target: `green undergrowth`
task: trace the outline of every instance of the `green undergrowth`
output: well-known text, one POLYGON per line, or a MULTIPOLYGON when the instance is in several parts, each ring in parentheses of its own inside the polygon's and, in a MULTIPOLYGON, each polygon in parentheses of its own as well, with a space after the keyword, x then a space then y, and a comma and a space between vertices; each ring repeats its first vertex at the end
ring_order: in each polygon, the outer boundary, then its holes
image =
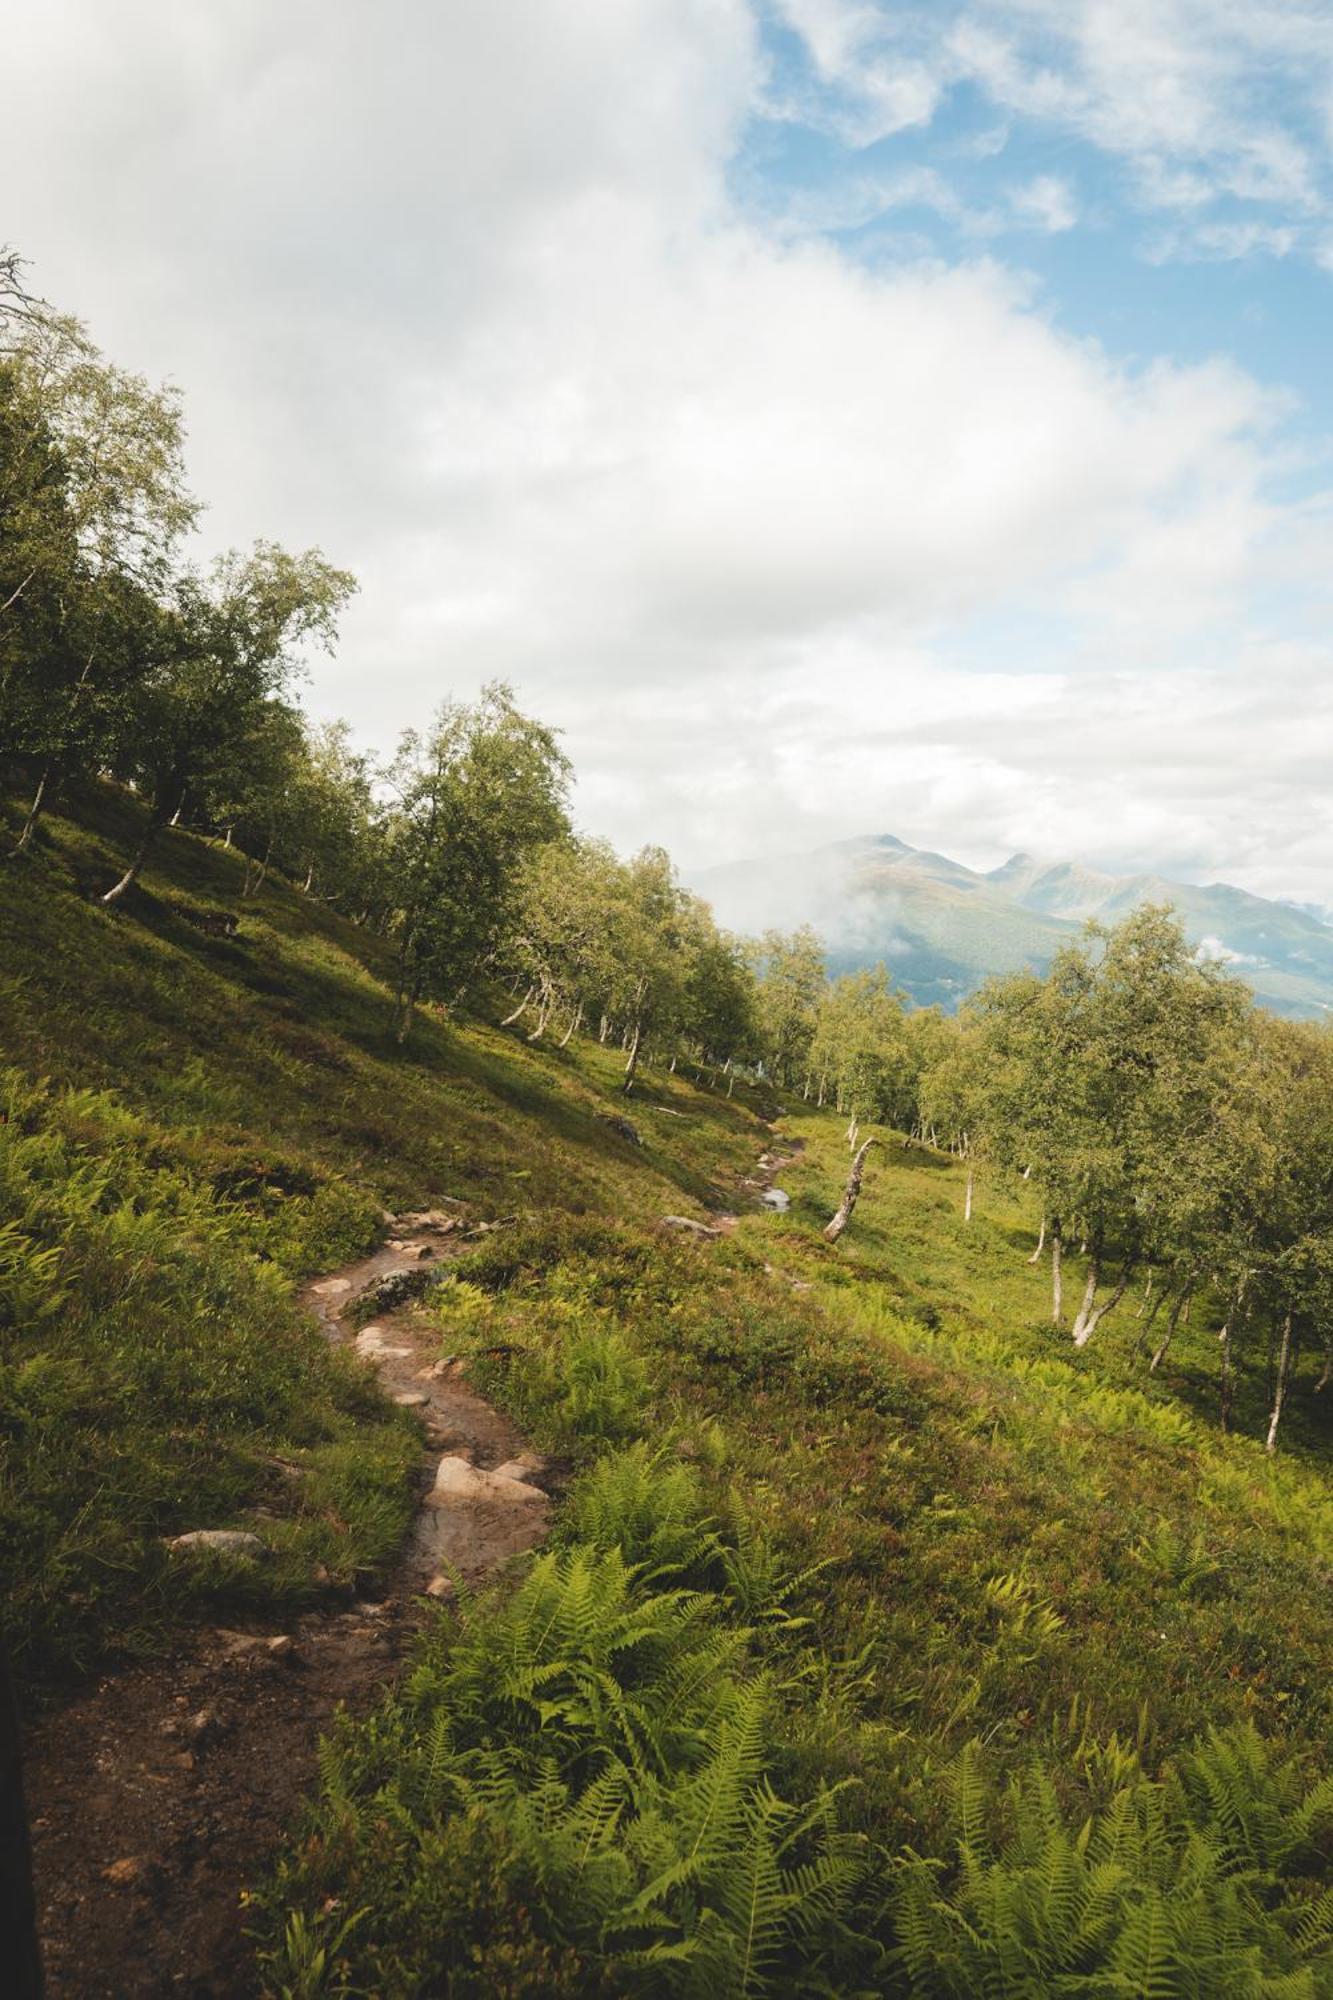
POLYGON ((3 1632, 24 1679, 47 1686, 117 1646, 138 1650, 157 1643, 166 1627, 206 1606, 268 1609, 313 1600, 319 1573, 336 1585, 389 1560, 407 1523, 406 1479, 418 1449, 410 1429, 295 1307, 287 1273, 315 1257, 344 1258, 366 1243, 378 1219, 372 1204, 343 1183, 304 1184, 277 1197, 271 1181, 255 1186, 242 1160, 129 1112, 110 1094, 33 1087, 12 1071, 0 1075, 0 1536, 5 1580, 3 1632), (165 1538, 197 1528, 237 1527, 258 1533, 268 1553, 261 1559, 170 1553, 165 1538))
MULTIPOLYGON (((463 1261, 428 1306, 445 1348, 573 1474, 553 1550, 507 1587, 441 1617, 410 1683, 369 1726, 345 1729, 328 1752, 323 1791, 268 1901, 271 1990, 296 1994, 671 1993, 1321 1994, 1333 1992, 1330 1806, 1322 1749, 1333 1723, 1333 1640, 1321 1475, 1295 1462, 1274 1471, 1247 1442, 1208 1436, 1188 1413, 1050 1355, 1041 1365, 978 1333, 976 1352, 922 1314, 903 1280, 851 1284, 802 1217, 803 1187, 834 1167, 833 1134, 819 1131, 786 1181, 798 1198, 791 1218, 747 1220, 729 1243, 683 1245, 628 1224, 569 1217, 495 1238, 463 1261), (709 1664, 710 1694, 759 1704, 758 1759, 745 1768, 771 1822, 731 1793, 722 1851, 696 1844, 696 1785, 731 1749, 729 1707, 693 1718, 700 1734, 659 1742, 655 1719, 693 1660, 690 1642, 602 1647, 617 1618, 672 1616, 679 1591, 727 1649, 709 1664), (484 1857, 488 1916, 470 1929, 449 1900, 484 1857), (574 1615, 596 1598, 606 1557, 616 1556, 615 1609, 574 1615), (741 1881, 761 1947, 748 1959, 738 1944, 741 1881), (785 1880, 787 1826, 809 1879, 785 1880)), ((891 1199, 906 1225, 902 1181, 874 1196, 873 1228, 891 1199)))
POLYGON ((743 1084, 733 1100, 659 1071, 647 1072, 628 1107, 618 1094, 623 1056, 584 1037, 563 1051, 474 1019, 423 1011, 401 1051, 392 1036, 391 948, 274 876, 255 899, 241 900, 244 865, 238 853, 180 830, 168 830, 139 890, 113 914, 85 894, 135 842, 139 805, 110 786, 74 797, 71 814, 44 822, 35 856, 0 868, 0 1055, 31 1075, 110 1090, 160 1123, 253 1150, 259 1175, 286 1158, 323 1177, 342 1176, 398 1208, 453 1194, 490 1216, 566 1210, 651 1216, 695 1202, 724 1202, 755 1155, 752 1092, 743 1084), (641 1143, 633 1144, 609 1122, 629 1110, 641 1143), (216 933, 223 918, 237 920, 235 936, 216 933))
POLYGON ((279 1611, 383 1568, 405 1527, 418 1444, 411 1426, 384 1405, 362 1370, 335 1357, 294 1303, 294 1281, 359 1256, 378 1238, 383 1208, 461 1201, 461 1215, 511 1223, 552 1209, 645 1215, 724 1200, 757 1148, 747 1102, 652 1072, 627 1106, 618 1089, 621 1057, 586 1040, 561 1053, 475 1019, 423 1014, 405 1051, 392 1039, 387 947, 277 877, 243 902, 241 857, 186 832, 168 832, 138 892, 113 915, 86 894, 134 839, 139 805, 108 785, 83 793, 43 824, 35 854, 0 868, 0 1065, 9 1121, 0 1128, 0 1570, 6 1579, 1 1626, 28 1686, 48 1690, 114 1651, 158 1646, 182 1619, 247 1607, 279 1611), (167 1556, 163 1540, 176 1532, 220 1526, 255 1529, 271 1551, 261 1563, 167 1556), (639 1144, 616 1127, 629 1109, 639 1144))
POLYGON ((7 1120, 0 1128, 0 1491, 5 1631, 33 1687, 229 1607, 279 1610, 386 1562, 405 1527, 419 1437, 299 1311, 295 1283, 367 1249, 390 1208, 455 1198, 466 1215, 499 1223, 420 1303, 423 1324, 552 1462, 562 1496, 547 1549, 434 1617, 408 1676, 369 1719, 333 1731, 315 1797, 254 1908, 274 1996, 801 1995, 1330 1995, 1333 1544, 1326 1405, 1307 1357, 1274 1461, 1261 1450, 1267 1357, 1241 1347, 1232 1437, 1218 1428, 1216 1316, 1206 1298, 1150 1376, 1133 1293, 1079 1356, 1049 1322, 1048 1271, 1026 1262, 1038 1221, 1024 1190, 981 1180, 970 1225, 957 1163, 892 1140, 873 1153, 860 1207, 836 1251, 821 1236, 848 1169, 840 1120, 790 1105, 779 1130, 804 1148, 782 1172, 789 1213, 745 1213, 734 1236, 699 1242, 655 1228, 663 1213, 728 1207, 763 1146, 761 1088, 708 1089, 652 1069, 627 1107, 616 1053, 580 1036, 563 1052, 477 1019, 424 1016, 404 1052, 391 1041, 384 946, 279 880, 242 905, 238 857, 170 832, 140 894, 113 918, 82 894, 131 843, 134 802, 104 789, 48 823, 32 867, 0 870, 0 1034, 7 1120), (170 1557, 164 1538, 194 1527, 252 1527, 271 1552, 257 1564, 170 1557))

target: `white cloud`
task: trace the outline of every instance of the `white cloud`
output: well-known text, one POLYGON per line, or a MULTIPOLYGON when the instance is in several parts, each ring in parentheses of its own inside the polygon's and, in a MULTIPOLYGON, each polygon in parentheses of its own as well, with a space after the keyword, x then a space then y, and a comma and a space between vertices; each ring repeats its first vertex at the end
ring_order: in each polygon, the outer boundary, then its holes
MULTIPOLYGON (((86 313, 117 356, 184 382, 211 538, 317 539, 364 582, 338 659, 311 695, 382 745, 441 698, 500 673, 570 735, 586 822, 628 843, 660 837, 691 858, 886 826, 938 847, 1155 854, 1163 867, 1201 856, 1256 886, 1321 896, 1333 851, 1324 799, 1329 648, 1305 639, 1286 652, 1253 611, 1276 577, 1293 602, 1328 568, 1325 517, 1280 509, 1270 492, 1282 403, 1229 366, 1126 368, 1056 326, 997 264, 858 268, 825 242, 767 232, 728 198, 726 170, 766 81, 752 13, 740 0, 558 0, 539 8, 391 5, 125 0, 113 23, 95 0, 57 0, 11 37, 0 158, 9 228, 59 301, 86 313)), ((1062 214, 1054 181, 1032 211, 1050 228, 1062 214)))
POLYGON ((1050 233, 1061 233, 1073 227, 1078 218, 1077 206, 1070 186, 1064 178, 1051 175, 1041 175, 1012 190, 1010 197, 1014 209, 1019 216, 1050 233))
MULTIPOLYGON (((928 76, 932 108, 963 82, 983 91, 998 111, 1060 129, 1124 163, 1140 203, 1179 215, 1182 240, 1194 213, 1218 201, 1262 206, 1314 253, 1327 232, 1319 227, 1333 207, 1333 20, 1325 0, 916 0, 916 4, 868 4, 868 0, 780 0, 788 20, 808 38, 823 84, 843 99, 842 126, 851 134, 860 115, 874 136, 874 109, 885 77, 928 76)), ((1255 229, 1244 249, 1272 251, 1279 243, 1272 230, 1255 229)), ((1244 254, 1238 234, 1228 254, 1244 254)))

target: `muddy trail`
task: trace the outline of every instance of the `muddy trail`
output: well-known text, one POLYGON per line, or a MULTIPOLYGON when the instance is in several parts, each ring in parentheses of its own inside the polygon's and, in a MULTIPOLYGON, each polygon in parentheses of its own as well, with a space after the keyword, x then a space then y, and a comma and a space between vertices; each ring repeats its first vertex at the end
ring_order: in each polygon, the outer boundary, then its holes
MULTIPOLYGON (((305 1286, 301 1297, 332 1341, 352 1347, 375 1370, 384 1390, 417 1417, 424 1433, 414 1522, 388 1582, 373 1598, 351 1595, 281 1624, 257 1621, 189 1632, 165 1658, 109 1673, 31 1732, 25 1762, 47 2000, 244 2000, 260 1991, 242 1896, 274 1855, 314 1777, 316 1744, 339 1708, 363 1714, 381 1697, 424 1621, 455 1594, 455 1579, 473 1585, 545 1536, 550 1511, 545 1469, 509 1421, 465 1385, 457 1361, 439 1354, 439 1336, 413 1308, 430 1275, 478 1234, 455 1214, 434 1210, 397 1217, 389 1241, 370 1256, 305 1286)), ((775 1174, 794 1163, 802 1142, 788 1139, 789 1152, 767 1151, 737 1186, 738 1207, 787 1206, 775 1174)), ((706 1224, 679 1216, 661 1219, 702 1239, 728 1235, 739 1218, 723 1212, 706 1224)))
POLYGON ((472 1584, 544 1536, 549 1512, 540 1466, 511 1424, 467 1388, 409 1302, 423 1275, 466 1243, 457 1217, 431 1212, 397 1219, 400 1233, 373 1255, 304 1288, 303 1298, 332 1340, 353 1346, 375 1368, 386 1391, 416 1414, 423 1428, 419 1500, 409 1537, 388 1583, 373 1599, 350 1596, 282 1624, 252 1622, 191 1632, 168 1657, 108 1675, 33 1731, 25 1757, 38 1909, 49 2000, 153 2000, 169 1994, 219 2000, 258 1991, 240 1890, 262 1873, 313 1778, 315 1745, 340 1705, 358 1713, 374 1705, 436 1600, 453 1595, 453 1576, 472 1584), (369 1293, 390 1303, 359 1330, 349 1309, 369 1293))

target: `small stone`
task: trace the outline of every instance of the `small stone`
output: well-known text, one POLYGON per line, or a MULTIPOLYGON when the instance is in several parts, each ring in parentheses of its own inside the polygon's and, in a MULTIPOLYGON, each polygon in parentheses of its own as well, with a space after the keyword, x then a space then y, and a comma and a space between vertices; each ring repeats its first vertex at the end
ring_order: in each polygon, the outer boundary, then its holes
POLYGON ((418 1408, 427 1404, 429 1400, 428 1396, 419 1392, 402 1392, 395 1395, 393 1399, 398 1406, 406 1408, 418 1408))
POLYGON ((425 1594, 439 1601, 450 1601, 457 1597, 457 1587, 451 1578, 442 1574, 436 1574, 426 1586, 425 1594))
POLYGON ((437 1505, 463 1504, 487 1500, 545 1503, 545 1497, 540 1490, 519 1479, 480 1470, 458 1455, 447 1455, 439 1461, 430 1501, 437 1505))
POLYGON ((609 1113, 598 1113, 599 1120, 615 1133, 635 1146, 642 1146, 643 1142, 641 1134, 629 1119, 621 1115, 609 1113))
POLYGON ((524 1453, 518 1457, 499 1466, 494 1469, 494 1476, 516 1480, 530 1480, 541 1473, 545 1468, 545 1461, 536 1454, 524 1453))
POLYGON ((175 1551, 205 1551, 254 1558, 262 1557, 266 1552, 265 1544, 253 1533, 237 1530, 214 1529, 192 1531, 169 1539, 168 1547, 175 1551))
POLYGON ((404 1346, 388 1345, 383 1340, 383 1329, 377 1327, 365 1328, 358 1336, 354 1344, 356 1352, 364 1358, 379 1362, 410 1357, 412 1349, 404 1346))
POLYGON ((222 1727, 217 1711, 206 1706, 188 1718, 184 1723, 182 1733, 195 1747, 201 1747, 218 1736, 222 1727))
POLYGON ((219 1629, 216 1635, 226 1657, 236 1658, 255 1653, 266 1644, 265 1635, 219 1629))
POLYGON ((477 1491, 482 1476, 467 1460, 457 1455, 446 1455, 439 1460, 433 1487, 433 1494, 444 1497, 469 1497, 477 1491))
POLYGON ((274 1659, 280 1660, 292 1658, 296 1650, 295 1642, 291 1635, 282 1634, 271 1637, 267 1640, 265 1649, 268 1656, 274 1659))
POLYGON ((676 1215, 668 1215, 661 1218, 660 1228, 684 1232, 702 1240, 718 1239, 723 1233, 721 1229, 700 1222, 692 1218, 676 1215))
MULTIPOLYGON (((439 1233, 446 1233, 458 1227, 461 1219, 436 1208, 404 1213, 392 1219, 395 1227, 408 1232, 429 1230, 439 1233)), ((455 1202, 457 1198, 444 1197, 455 1202)), ((459 1207, 464 1205, 460 1202, 456 1202, 459 1207)))
POLYGON ((435 1254, 431 1246, 421 1242, 398 1239, 390 1239, 386 1247, 397 1253, 420 1261, 431 1258, 435 1254))
POLYGON ((117 1886, 132 1886, 140 1881, 150 1871, 151 1863, 143 1857, 122 1857, 101 1870, 102 1879, 117 1886))
POLYGON ((321 1297, 333 1297, 342 1296, 352 1290, 352 1280, 342 1278, 330 1278, 314 1283, 310 1288, 312 1292, 321 1297))

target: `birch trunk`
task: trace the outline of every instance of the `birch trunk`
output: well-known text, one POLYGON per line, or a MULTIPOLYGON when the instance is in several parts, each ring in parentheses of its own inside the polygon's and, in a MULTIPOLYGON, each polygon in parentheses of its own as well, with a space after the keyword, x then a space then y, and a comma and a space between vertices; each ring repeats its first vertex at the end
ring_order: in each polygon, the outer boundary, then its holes
POLYGON ((1033 1252, 1026 1261, 1031 1265, 1039 1263, 1043 1253, 1045 1243, 1047 1222, 1043 1214, 1040 1226, 1038 1239, 1033 1252))
POLYGON ((1089 1323, 1099 1281, 1099 1269, 1095 1257, 1090 1264, 1083 1298, 1075 1318, 1072 1335, 1075 1346, 1081 1348, 1086 1342, 1090 1330, 1089 1323))
MULTIPOLYGON (((1089 1296, 1085 1298, 1085 1315, 1081 1330, 1076 1326, 1074 1336, 1076 1346, 1081 1347, 1088 1343, 1105 1317, 1116 1308, 1124 1296, 1133 1275, 1134 1265, 1127 1261, 1118 1283, 1108 1297, 1099 1306, 1093 1307, 1089 1296)), ((1090 1284, 1095 1295, 1095 1277, 1090 1277, 1090 1284)))
POLYGON ((1288 1381, 1290 1367, 1293 1315, 1289 1311, 1284 1320, 1278 1359, 1275 1393, 1264 1450, 1270 1455, 1275 1452, 1279 1427, 1288 1381))
POLYGON ((514 1024, 522 1017, 533 997, 536 988, 530 985, 518 1006, 500 1024, 503 1028, 514 1024))
POLYGON ((970 1223, 973 1211, 974 1189, 975 1174, 973 1168, 969 1166, 966 1180, 964 1218, 965 1223, 970 1223))
POLYGON ((853 1161, 840 1206, 824 1231, 825 1240, 835 1244, 848 1225, 860 1194, 866 1156, 871 1147, 880 1142, 873 1135, 862 1144, 853 1161))
POLYGON ((638 1064, 641 1039, 641 1024, 636 1021, 634 1025, 624 1072, 623 1093, 631 1094, 638 1064))
POLYGON ((535 1042, 543 1036, 552 1004, 552 993, 549 983, 544 983, 539 1004, 537 1021, 533 1029, 526 1037, 528 1042, 535 1042))
POLYGON ((11 853, 11 858, 16 858, 27 850, 41 815, 43 804, 51 774, 51 768, 49 764, 41 773, 35 793, 16 843, 11 853))
POLYGON ((577 1008, 564 1035, 559 1044, 560 1049, 566 1048, 581 1022, 583 1009, 581 1003, 577 1008))
POLYGON ((1052 1320, 1054 1325, 1059 1327, 1062 1320, 1062 1243, 1060 1229, 1060 1222, 1057 1217, 1052 1223, 1051 1259, 1052 1263, 1052 1320))
POLYGON ((123 875, 99 900, 105 906, 111 906, 120 900, 137 881, 148 858, 165 815, 165 808, 160 808, 155 805, 151 810, 139 847, 123 875))
POLYGON ((1177 1327, 1183 1314, 1187 1316, 1188 1302, 1190 1295, 1190 1289, 1188 1285, 1174 1303, 1169 1317, 1166 1331, 1161 1343, 1154 1353, 1150 1363, 1150 1372, 1155 1372, 1168 1352, 1177 1327))

